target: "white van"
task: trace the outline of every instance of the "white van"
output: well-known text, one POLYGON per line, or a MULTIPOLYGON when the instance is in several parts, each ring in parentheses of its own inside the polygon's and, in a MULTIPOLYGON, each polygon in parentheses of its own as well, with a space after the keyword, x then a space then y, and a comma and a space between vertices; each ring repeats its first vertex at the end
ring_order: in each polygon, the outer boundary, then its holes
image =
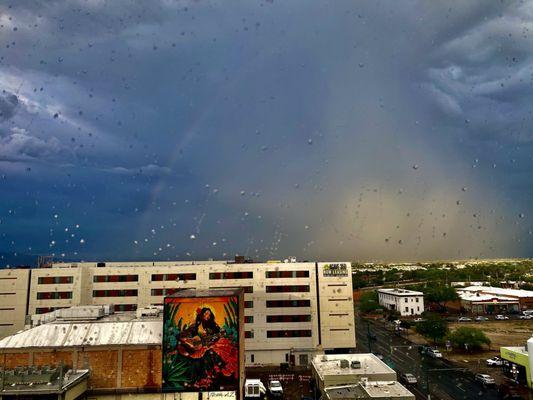
POLYGON ((247 399, 262 399, 266 394, 266 388, 260 379, 246 379, 244 387, 244 397, 247 399))

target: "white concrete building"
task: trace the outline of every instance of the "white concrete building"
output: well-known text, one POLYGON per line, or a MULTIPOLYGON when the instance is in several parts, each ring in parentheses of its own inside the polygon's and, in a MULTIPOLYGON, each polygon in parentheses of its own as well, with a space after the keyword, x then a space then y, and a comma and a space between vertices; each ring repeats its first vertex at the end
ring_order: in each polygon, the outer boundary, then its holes
MULTIPOLYGON (((180 288, 210 289, 243 287, 245 291, 245 319, 246 365, 277 364, 283 362, 290 362, 296 365, 307 365, 316 352, 355 348, 355 333, 350 262, 334 263, 238 263, 218 262, 187 263, 168 262, 105 263, 69 263, 53 264, 52 268, 31 269, 30 289, 25 291, 28 305, 27 314, 42 314, 61 308, 82 305, 114 304, 115 311, 134 311, 138 308, 162 305, 164 296, 171 294, 180 288)), ((25 312, 20 311, 23 320, 25 312)))
POLYGON ((312 360, 312 373, 318 389, 326 400, 382 399, 415 400, 414 395, 397 381, 397 373, 372 353, 362 354, 316 355, 312 360))
POLYGON ((390 310, 395 310, 399 312, 401 316, 421 315, 424 310, 424 302, 423 293, 421 292, 395 288, 388 288, 386 289, 378 289, 378 296, 379 304, 390 310))

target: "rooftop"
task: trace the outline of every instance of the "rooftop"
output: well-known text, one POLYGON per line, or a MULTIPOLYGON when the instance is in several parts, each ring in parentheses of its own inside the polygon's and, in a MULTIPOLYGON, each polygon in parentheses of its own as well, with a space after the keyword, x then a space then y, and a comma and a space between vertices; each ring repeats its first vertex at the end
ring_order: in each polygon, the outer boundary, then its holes
POLYGON ((397 381, 380 381, 378 382, 369 382, 353 385, 325 388, 326 396, 329 400, 367 399, 393 399, 397 398, 406 399, 415 399, 414 395, 397 381))
POLYGON ((369 353, 364 354, 353 354, 331 355, 317 355, 312 359, 312 363, 321 380, 324 380, 324 376, 337 375, 354 375, 365 376, 377 374, 395 374, 395 371, 393 370, 373 354, 369 353), (360 362, 360 368, 351 368, 350 365, 352 361, 356 361, 360 362), (341 368, 341 360, 347 360, 348 364, 349 364, 347 368, 341 368))
POLYGON ((41 347, 50 348, 84 346, 136 345, 161 345, 162 339, 162 319, 135 319, 135 314, 127 315, 122 315, 110 317, 101 320, 76 322, 56 321, 25 330, 4 338, 0 342, 0 349, 30 348, 41 347))
POLYGON ((418 291, 414 291, 405 289, 393 288, 385 288, 383 289, 378 289, 378 292, 394 295, 399 296, 423 296, 423 293, 418 291))
POLYGON ((62 393, 82 382, 89 377, 89 370, 69 370, 62 376, 56 371, 60 368, 52 368, 45 367, 38 369, 31 369, 27 368, 20 370, 6 370, 0 395, 23 395, 25 394, 34 396, 38 394, 55 394, 62 393))
POLYGON ((468 292, 458 292, 459 296, 461 300, 479 302, 483 302, 497 300, 500 302, 519 302, 515 297, 509 297, 498 295, 478 293, 468 292))
POLYGON ((464 291, 475 292, 480 292, 493 294, 507 296, 517 297, 521 298, 528 297, 533 297, 533 291, 524 290, 518 289, 508 289, 495 287, 485 286, 470 286, 458 290, 464 291))

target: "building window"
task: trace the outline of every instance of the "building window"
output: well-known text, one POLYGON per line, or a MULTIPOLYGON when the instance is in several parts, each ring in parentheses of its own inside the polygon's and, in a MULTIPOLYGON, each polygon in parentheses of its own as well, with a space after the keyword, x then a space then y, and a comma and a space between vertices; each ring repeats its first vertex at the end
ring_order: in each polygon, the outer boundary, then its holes
POLYGON ((40 307, 36 308, 36 314, 42 314, 47 313, 60 309, 65 308, 66 307, 40 307))
POLYGON ((419 298, 416 298, 416 302, 418 303, 419 302, 419 298))
POLYGON ((310 286, 308 285, 278 285, 274 286, 266 286, 266 292, 269 293, 284 293, 305 292, 309 292, 310 290, 310 286))
POLYGON ((250 339, 254 337, 254 335, 253 331, 245 331, 245 338, 250 339))
POLYGON ((289 354, 287 353, 285 353, 285 362, 288 362, 289 360, 289 354))
POLYGON ((301 270, 303 271, 266 271, 266 278, 308 278, 309 276, 309 271, 305 270, 301 270))
POLYGON ((183 281, 196 280, 196 273, 177 273, 173 274, 152 274, 151 276, 151 280, 154 281, 183 281))
POLYGON ((38 284, 69 284, 73 283, 73 277, 71 276, 57 276, 53 277, 39 277, 38 280, 38 284))
POLYGON ((410 307, 405 307, 405 312, 408 312, 409 308, 410 307))
POLYGON ((93 282, 97 283, 108 282, 137 282, 138 280, 138 275, 97 275, 93 276, 93 282))
POLYGON ((118 304, 114 305, 114 310, 115 312, 132 311, 136 311, 137 309, 137 304, 118 304))
POLYGON ((310 300, 267 300, 266 303, 266 307, 269 308, 275 308, 296 307, 310 307, 310 300))
POLYGON ((40 300, 53 300, 68 299, 72 299, 72 292, 37 292, 37 299, 40 300))
POLYGON ((311 321, 311 315, 270 315, 266 316, 266 323, 292 322, 307 322, 311 321))
POLYGON ((254 319, 254 317, 252 316, 245 316, 244 318, 244 322, 247 323, 253 323, 254 319))
POLYGON ((253 308, 253 301, 244 301, 244 308, 253 308))
POLYGON ((231 279, 253 279, 253 272, 249 271, 247 272, 215 272, 209 273, 209 279, 213 280, 222 279, 226 280, 231 279))
POLYGON ((267 338, 281 338, 302 337, 309 337, 313 336, 311 330, 270 330, 268 331, 267 332, 267 338))
POLYGON ((93 297, 135 297, 138 295, 138 291, 135 289, 124 289, 122 290, 93 290, 93 297))
POLYGON ((167 296, 171 295, 179 290, 179 288, 159 288, 157 289, 151 289, 151 296, 167 296))
POLYGON ((253 364, 254 362, 254 354, 251 354, 250 356, 250 360, 253 364))

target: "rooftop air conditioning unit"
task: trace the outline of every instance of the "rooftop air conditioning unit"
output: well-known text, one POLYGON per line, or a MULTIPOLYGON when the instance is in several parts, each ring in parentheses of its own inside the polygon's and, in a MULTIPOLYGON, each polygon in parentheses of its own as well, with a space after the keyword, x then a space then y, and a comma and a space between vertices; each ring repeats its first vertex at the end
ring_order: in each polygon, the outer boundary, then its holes
POLYGON ((341 359, 343 360, 340 360, 340 367, 344 369, 344 368, 348 368, 349 366, 349 361, 345 359, 341 359))
POLYGON ((361 367, 361 362, 357 360, 352 360, 350 364, 350 367, 353 369, 360 369, 361 367))

